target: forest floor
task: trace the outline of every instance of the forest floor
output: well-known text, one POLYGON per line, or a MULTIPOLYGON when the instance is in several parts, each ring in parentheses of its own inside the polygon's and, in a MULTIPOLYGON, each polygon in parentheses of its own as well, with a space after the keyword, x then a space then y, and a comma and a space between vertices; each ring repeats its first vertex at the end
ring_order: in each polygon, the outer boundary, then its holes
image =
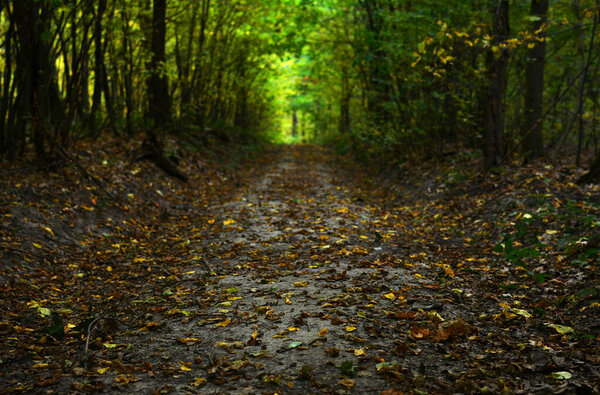
POLYGON ((119 144, 105 144, 102 149, 80 146, 76 160, 57 169, 1 170, 0 187, 0 393, 124 392, 129 393, 471 393, 600 393, 600 273, 597 266, 600 243, 600 188, 573 184, 581 170, 561 163, 511 167, 480 177, 476 158, 466 154, 447 164, 428 162, 404 171, 401 178, 374 178, 342 161, 324 148, 309 146, 273 146, 243 162, 238 153, 225 161, 227 150, 207 157, 190 151, 181 153, 180 165, 191 177, 187 185, 169 179, 145 162, 125 161, 119 144))

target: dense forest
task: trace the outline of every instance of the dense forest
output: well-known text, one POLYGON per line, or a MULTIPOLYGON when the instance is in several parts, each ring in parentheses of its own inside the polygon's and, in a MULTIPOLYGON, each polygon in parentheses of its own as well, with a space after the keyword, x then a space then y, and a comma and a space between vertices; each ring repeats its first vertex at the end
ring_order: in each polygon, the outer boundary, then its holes
POLYGON ((161 152, 161 138, 169 134, 199 142, 211 138, 234 139, 240 136, 332 143, 366 158, 386 154, 397 164, 412 155, 442 155, 458 145, 482 150, 486 169, 497 166, 518 153, 525 159, 542 155, 556 159, 566 147, 574 149, 578 166, 586 152, 598 149, 598 4, 594 1, 501 1, 362 1, 209 1, 31 1, 13 2, 4 0, 0 6, 2 76, 0 90, 0 153, 10 161, 32 151, 42 160, 52 157, 79 139, 110 134, 147 140, 147 148, 161 152))
POLYGON ((541 393, 600 393, 600 197, 600 0, 0 0, 0 294, 0 393, 135 392, 166 393, 541 393))

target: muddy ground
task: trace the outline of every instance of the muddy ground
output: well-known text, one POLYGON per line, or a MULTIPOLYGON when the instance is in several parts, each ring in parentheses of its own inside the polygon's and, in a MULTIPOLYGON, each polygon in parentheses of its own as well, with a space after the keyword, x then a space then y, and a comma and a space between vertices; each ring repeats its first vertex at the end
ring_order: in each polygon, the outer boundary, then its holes
POLYGON ((594 186, 576 187, 569 182, 576 174, 563 175, 569 191, 536 186, 545 200, 559 199, 555 217, 543 219, 526 200, 539 195, 515 187, 560 179, 559 169, 538 176, 527 173, 503 174, 484 181, 462 181, 453 174, 413 176, 402 184, 381 186, 382 179, 370 179, 358 170, 344 166, 327 150, 317 147, 272 147, 247 166, 213 172, 185 157, 187 168, 198 170, 188 186, 164 180, 146 165, 127 166, 101 181, 119 200, 114 201, 91 180, 80 181, 76 170, 26 181, 13 195, 4 195, 2 245, 0 355, 0 392, 75 393, 83 392, 134 393, 592 393, 600 391, 600 293, 595 255, 574 266, 575 256, 558 249, 557 233, 568 233, 560 224, 574 222, 571 234, 577 237, 578 218, 559 217, 568 200, 586 202, 587 216, 596 216, 598 207, 587 199, 594 186), (538 256, 502 238, 530 214, 542 247, 538 256), (535 181, 524 184, 513 177, 531 177, 535 181), (509 246, 524 255, 513 258, 509 246))

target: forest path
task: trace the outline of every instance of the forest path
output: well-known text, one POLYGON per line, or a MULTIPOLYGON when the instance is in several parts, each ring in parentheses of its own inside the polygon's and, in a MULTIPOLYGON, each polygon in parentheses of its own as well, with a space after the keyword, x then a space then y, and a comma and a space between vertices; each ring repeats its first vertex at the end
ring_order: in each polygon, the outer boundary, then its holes
MULTIPOLYGON (((422 349, 405 342, 412 318, 444 307, 432 290, 438 286, 417 271, 429 270, 426 265, 402 265, 406 250, 394 242, 398 226, 382 208, 368 205, 350 183, 342 181, 327 160, 327 151, 317 147, 292 146, 279 148, 267 154, 266 167, 244 188, 240 188, 228 202, 209 207, 202 217, 210 224, 204 236, 196 238, 197 264, 184 270, 186 274, 162 294, 176 295, 180 304, 159 319, 161 331, 152 336, 153 340, 128 356, 133 359, 153 356, 169 363, 176 376, 167 381, 181 390, 199 385, 202 392, 268 392, 279 391, 299 393, 347 391, 353 388, 360 393, 381 391, 395 386, 403 375, 441 365, 439 352, 411 360, 397 358, 406 354, 421 355, 422 349), (206 264, 219 275, 199 279, 198 274, 206 271, 206 264)), ((137 390, 156 388, 162 379, 141 376, 132 386, 137 390)), ((449 309, 446 318, 456 318, 458 311, 449 309)), ((204 224, 190 223, 200 229, 204 224)), ((463 364, 452 363, 456 369, 463 364)), ((409 380, 403 385, 414 386, 409 380)))

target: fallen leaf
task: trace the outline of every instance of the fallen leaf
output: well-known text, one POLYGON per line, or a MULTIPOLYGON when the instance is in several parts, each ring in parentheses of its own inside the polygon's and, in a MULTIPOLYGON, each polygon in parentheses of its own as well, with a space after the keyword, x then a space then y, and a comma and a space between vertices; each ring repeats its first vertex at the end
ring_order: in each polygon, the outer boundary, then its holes
POLYGON ((554 379, 561 380, 568 380, 572 378, 572 374, 570 372, 566 371, 561 371, 559 372, 555 372, 551 373, 551 375, 554 379))
POLYGON ((348 390, 352 390, 352 389, 355 385, 356 384, 354 380, 347 378, 341 379, 343 380, 338 381, 338 385, 340 385, 344 387, 348 390))
POLYGON ((366 353, 364 349, 362 348, 360 349, 355 349, 354 351, 354 355, 357 356, 362 356, 366 355, 366 353))
POLYGON ((555 329, 558 333, 563 334, 573 333, 575 332, 574 329, 568 326, 565 326, 557 324, 547 324, 548 327, 555 329))
POLYGON ((383 294, 383 298, 385 298, 393 301, 394 299, 395 301, 396 297, 394 293, 389 293, 384 295, 383 294))
POLYGON ((51 228, 45 226, 41 227, 52 237, 55 237, 55 233, 54 232, 51 228))
POLYGON ((533 316, 525 310, 521 309, 517 309, 513 308, 510 310, 515 313, 524 317, 529 318, 533 316))
POLYGON ((231 322, 231 319, 227 318, 229 319, 227 319, 216 324, 215 326, 220 327, 224 327, 228 326, 231 322))
POLYGON ((179 338, 178 341, 179 342, 183 344, 186 344, 198 342, 200 340, 197 338, 179 338))
POLYGON ((296 342, 289 343, 287 346, 287 348, 296 348, 301 345, 304 344, 300 341, 294 341, 296 342))
POLYGON ((180 365, 180 370, 185 371, 189 371, 193 370, 189 367, 191 364, 191 362, 187 362, 179 361, 180 365))
POLYGON ((354 374, 356 367, 353 363, 352 361, 346 360, 344 361, 343 361, 340 367, 341 373, 352 377, 354 374))

